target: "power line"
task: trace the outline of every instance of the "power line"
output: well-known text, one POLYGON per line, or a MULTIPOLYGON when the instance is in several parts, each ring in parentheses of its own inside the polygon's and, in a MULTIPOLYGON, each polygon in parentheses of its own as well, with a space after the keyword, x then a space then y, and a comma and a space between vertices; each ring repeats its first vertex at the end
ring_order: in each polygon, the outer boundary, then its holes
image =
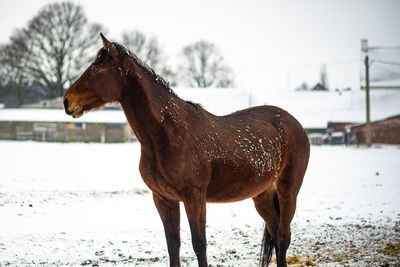
POLYGON ((400 46, 368 46, 368 50, 384 49, 400 49, 400 46))
POLYGON ((376 59, 374 59, 371 61, 375 63, 375 62, 384 64, 393 65, 400 66, 400 62, 388 61, 376 59))
POLYGON ((351 64, 360 63, 360 60, 358 59, 354 59, 352 60, 336 61, 328 62, 314 63, 310 64, 298 65, 275 66, 271 66, 262 68, 254 68, 253 70, 265 71, 270 70, 288 69, 292 69, 313 68, 321 67, 321 65, 326 65, 327 67, 337 65, 342 65, 351 64))

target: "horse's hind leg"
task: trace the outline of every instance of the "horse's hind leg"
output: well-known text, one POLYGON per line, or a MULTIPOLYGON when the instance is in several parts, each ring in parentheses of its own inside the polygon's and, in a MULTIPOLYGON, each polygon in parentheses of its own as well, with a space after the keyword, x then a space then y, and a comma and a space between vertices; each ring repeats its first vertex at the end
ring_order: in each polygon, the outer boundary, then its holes
POLYGON ((257 196, 253 198, 256 209, 259 214, 264 220, 266 224, 264 231, 264 234, 261 251, 260 266, 268 266, 274 249, 278 252, 277 244, 277 240, 279 224, 279 206, 278 199, 274 183, 268 189, 257 196))
POLYGON ((280 212, 279 217, 279 224, 277 240, 278 245, 277 258, 277 267, 287 267, 286 258, 286 252, 290 244, 291 235, 291 231, 290 224, 294 216, 296 208, 296 203, 297 195, 301 186, 303 179, 305 171, 287 167, 282 173, 278 179, 275 184, 278 198, 279 202, 279 208, 280 212))

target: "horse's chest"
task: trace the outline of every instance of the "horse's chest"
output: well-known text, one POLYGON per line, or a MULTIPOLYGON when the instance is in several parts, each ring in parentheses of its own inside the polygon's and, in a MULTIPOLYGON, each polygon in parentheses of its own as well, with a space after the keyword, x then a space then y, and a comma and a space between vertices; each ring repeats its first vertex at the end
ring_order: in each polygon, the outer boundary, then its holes
POLYGON ((145 183, 153 193, 156 193, 163 196, 171 199, 175 199, 180 200, 180 195, 177 189, 178 184, 173 181, 166 179, 165 175, 162 174, 163 172, 159 167, 156 161, 150 159, 142 156, 140 163, 139 168, 142 178, 145 183))

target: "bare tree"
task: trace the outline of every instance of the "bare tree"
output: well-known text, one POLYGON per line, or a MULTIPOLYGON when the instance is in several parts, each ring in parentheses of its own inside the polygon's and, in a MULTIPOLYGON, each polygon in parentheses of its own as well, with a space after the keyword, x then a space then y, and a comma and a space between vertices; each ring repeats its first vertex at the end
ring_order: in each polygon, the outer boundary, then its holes
POLYGON ((101 29, 100 24, 89 24, 81 6, 68 2, 50 4, 41 9, 37 15, 29 23, 27 28, 23 30, 25 43, 30 52, 30 57, 26 65, 27 71, 33 78, 43 86, 46 92, 46 96, 50 98, 61 96, 68 85, 77 78, 82 69, 91 59, 88 55, 93 55, 94 46, 97 42, 99 47, 101 46, 98 35, 101 29))
POLYGON ((309 86, 308 85, 305 81, 303 81, 300 86, 296 87, 295 90, 298 91, 305 91, 310 90, 309 86))
POLYGON ((0 46, 0 74, 3 93, 13 98, 14 105, 19 106, 23 105, 28 98, 32 97, 31 90, 32 79, 27 74, 25 69, 29 55, 29 50, 26 45, 21 31, 16 31, 11 38, 11 42, 5 45, 0 46))
POLYGON ((161 49, 156 37, 152 36, 153 37, 148 37, 143 33, 139 31, 125 31, 122 35, 122 41, 124 45, 128 48, 137 56, 148 65, 153 68, 157 68, 160 63, 161 58, 161 49))
POLYGON ((212 86, 221 87, 231 87, 234 83, 231 69, 224 63, 223 56, 215 46, 215 45, 206 41, 200 41, 183 48, 182 59, 183 57, 183 62, 179 67, 182 80, 189 86, 194 87, 200 87, 204 88, 212 86))
POLYGON ((162 49, 156 37, 154 36, 149 36, 139 31, 125 31, 122 35, 122 43, 131 51, 143 61, 157 72, 170 81, 174 86, 176 83, 176 76, 172 69, 165 64, 166 60, 162 49))

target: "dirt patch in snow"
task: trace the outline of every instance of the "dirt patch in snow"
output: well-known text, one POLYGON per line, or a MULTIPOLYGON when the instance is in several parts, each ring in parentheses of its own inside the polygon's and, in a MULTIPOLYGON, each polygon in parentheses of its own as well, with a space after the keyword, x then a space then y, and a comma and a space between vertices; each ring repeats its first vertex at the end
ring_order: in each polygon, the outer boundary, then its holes
MULTIPOLYGON (((0 244, 0 254, 7 255, 7 249, 12 248, 16 254, 14 258, 0 261, 2 266, 27 266, 42 265, 75 266, 165 266, 169 263, 162 233, 151 233, 151 229, 147 229, 140 235, 143 240, 130 240, 136 233, 121 233, 107 239, 99 240, 88 238, 79 238, 63 233, 51 236, 33 236, 24 240, 3 240, 0 244), (52 253, 54 258, 49 257, 48 253, 52 253), (126 240, 121 239, 124 235, 126 240), (16 250, 17 246, 22 248, 16 250)), ((295 225, 293 227, 292 240, 287 259, 289 266, 397 266, 400 261, 400 221, 384 225, 380 224, 375 225, 369 224, 321 225, 308 228, 300 228, 295 225)), ((208 229, 208 255, 210 266, 257 266, 260 247, 261 232, 259 227, 247 226, 243 228, 230 229, 231 235, 226 237, 226 231, 221 231, 209 225, 208 229), (225 239, 230 245, 226 246, 217 241, 225 239)), ((181 252, 181 261, 183 266, 196 266, 197 262, 194 254, 191 250, 190 239, 182 240, 184 248, 181 252)))

